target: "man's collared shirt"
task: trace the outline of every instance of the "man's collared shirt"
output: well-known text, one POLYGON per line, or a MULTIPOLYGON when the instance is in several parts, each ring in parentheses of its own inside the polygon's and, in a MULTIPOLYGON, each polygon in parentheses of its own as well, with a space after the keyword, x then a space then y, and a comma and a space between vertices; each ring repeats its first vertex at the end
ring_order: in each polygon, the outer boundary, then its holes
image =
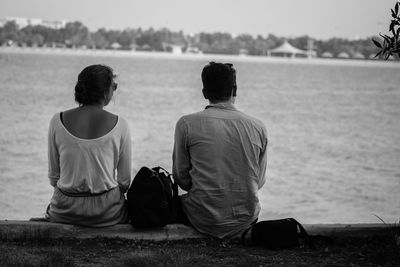
POLYGON ((173 157, 173 176, 181 188, 189 192, 182 197, 183 208, 190 221, 198 231, 220 238, 232 236, 244 230, 258 217, 260 206, 257 192, 263 185, 265 181, 265 173, 267 161, 266 151, 267 145, 267 130, 262 122, 239 111, 231 103, 220 103, 207 106, 203 111, 184 116, 178 120, 175 130, 175 141, 173 157))

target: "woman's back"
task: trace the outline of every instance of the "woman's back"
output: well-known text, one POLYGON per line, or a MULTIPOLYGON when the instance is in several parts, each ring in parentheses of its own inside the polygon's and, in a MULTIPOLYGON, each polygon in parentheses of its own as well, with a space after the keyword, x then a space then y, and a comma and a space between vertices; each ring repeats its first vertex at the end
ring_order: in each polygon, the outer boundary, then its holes
POLYGON ((92 106, 83 106, 76 108, 72 109, 62 112, 61 116, 62 122, 66 129, 73 135, 79 138, 84 139, 95 139, 103 136, 110 132, 115 126, 118 120, 117 116, 102 109, 92 106))
MULTIPOLYGON (((107 120, 109 127, 99 127, 93 120, 92 116, 83 115, 76 121, 70 121, 70 130, 63 124, 61 118, 64 117, 64 113, 58 113, 51 119, 49 130, 49 176, 51 184, 66 192, 89 193, 97 193, 106 191, 118 186, 125 191, 129 187, 131 174, 130 147, 130 138, 129 127, 126 121, 122 118, 109 114, 103 116, 96 116, 97 123, 101 123, 102 120, 107 120), (90 130, 90 125, 94 125, 97 131, 90 130), (75 129, 79 124, 84 124, 81 129, 75 129), (117 120, 113 126, 114 119, 117 120)), ((67 120, 73 118, 66 116, 67 120)))

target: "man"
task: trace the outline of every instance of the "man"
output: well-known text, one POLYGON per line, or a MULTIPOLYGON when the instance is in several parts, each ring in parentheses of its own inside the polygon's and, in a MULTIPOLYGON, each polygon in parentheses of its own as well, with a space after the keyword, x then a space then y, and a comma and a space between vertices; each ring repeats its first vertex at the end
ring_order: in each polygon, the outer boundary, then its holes
POLYGON ((178 120, 175 130, 175 140, 173 158, 173 173, 175 181, 188 193, 181 196, 182 209, 192 225, 200 232, 220 238, 231 237, 243 231, 257 220, 260 209, 258 197, 258 191, 265 182, 267 135, 266 129, 262 122, 237 110, 234 105, 236 94, 236 71, 231 64, 225 64, 212 62, 204 67, 201 76, 203 84, 203 94, 210 104, 202 111, 184 116, 178 120))

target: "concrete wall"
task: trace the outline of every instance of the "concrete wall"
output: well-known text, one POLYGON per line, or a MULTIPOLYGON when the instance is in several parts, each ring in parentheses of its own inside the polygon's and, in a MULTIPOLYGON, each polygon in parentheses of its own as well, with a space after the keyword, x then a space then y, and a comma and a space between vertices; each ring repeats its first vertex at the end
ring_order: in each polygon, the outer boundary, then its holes
MULTIPOLYGON (((168 225, 162 228, 140 229, 134 229, 130 224, 124 224, 101 228, 94 228, 71 225, 43 222, 19 221, 0 221, 0 240, 33 240, 64 239, 116 238, 135 240, 148 240, 157 241, 170 240, 197 239, 206 238, 206 236, 189 227, 179 224, 168 225)), ((355 236, 365 236, 382 233, 389 229, 383 224, 313 224, 304 226, 308 233, 313 235, 318 234, 334 237, 355 236)))

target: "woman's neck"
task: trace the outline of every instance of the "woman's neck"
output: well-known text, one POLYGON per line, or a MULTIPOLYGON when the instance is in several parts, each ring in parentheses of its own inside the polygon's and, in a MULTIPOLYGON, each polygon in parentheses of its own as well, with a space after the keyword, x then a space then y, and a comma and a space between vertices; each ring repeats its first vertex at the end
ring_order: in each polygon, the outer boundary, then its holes
POLYGON ((79 106, 79 108, 86 109, 102 109, 104 108, 104 104, 93 104, 89 105, 83 105, 79 106))

